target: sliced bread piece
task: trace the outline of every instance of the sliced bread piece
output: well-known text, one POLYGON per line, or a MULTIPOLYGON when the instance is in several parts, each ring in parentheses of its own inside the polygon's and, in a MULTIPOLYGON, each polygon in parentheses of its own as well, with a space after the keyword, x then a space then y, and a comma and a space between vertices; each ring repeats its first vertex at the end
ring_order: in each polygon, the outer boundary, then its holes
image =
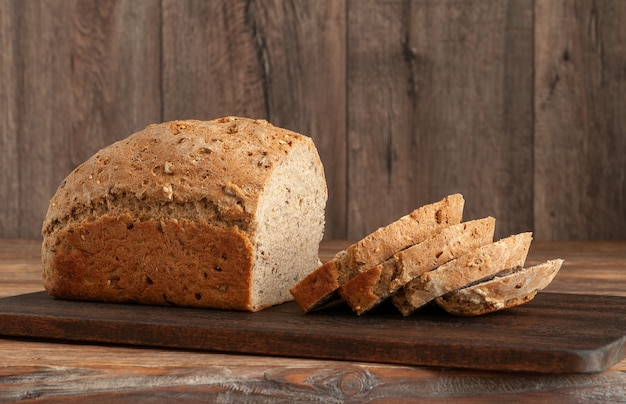
POLYGON ((384 262, 354 277, 339 288, 339 293, 355 312, 360 315, 374 307, 416 277, 439 266, 452 259, 478 247, 492 242, 495 226, 495 220, 492 216, 483 219, 471 221, 449 226, 442 229, 422 242, 397 253, 392 257, 384 262))
POLYGON ((361 240, 353 244, 307 276, 290 290, 300 308, 305 312, 309 312, 321 307, 338 298, 337 289, 354 276, 369 269, 387 259, 397 252, 422 241, 443 227, 461 222, 464 205, 464 197, 458 193, 448 196, 437 202, 420 207, 409 214, 386 226, 378 229, 361 240))
POLYGON ((542 290, 550 284, 562 266, 563 259, 554 259, 541 264, 526 268, 519 267, 513 270, 503 272, 488 280, 449 293, 435 299, 436 303, 445 310, 453 315, 466 316, 473 316, 485 314, 523 304, 533 299, 538 291, 542 290))
POLYGON ((338 253, 330 260, 325 263, 294 286, 290 291, 296 302, 305 313, 323 307, 337 299, 337 294, 335 292, 340 286, 341 271, 346 258, 346 251, 344 250, 338 253))
POLYGON ((416 310, 424 306, 436 298, 450 292, 468 285, 477 281, 490 278, 503 270, 523 266, 532 240, 532 233, 528 232, 511 236, 492 243, 484 245, 419 276, 411 281, 392 296, 392 301, 402 314, 406 316, 411 314, 416 310))

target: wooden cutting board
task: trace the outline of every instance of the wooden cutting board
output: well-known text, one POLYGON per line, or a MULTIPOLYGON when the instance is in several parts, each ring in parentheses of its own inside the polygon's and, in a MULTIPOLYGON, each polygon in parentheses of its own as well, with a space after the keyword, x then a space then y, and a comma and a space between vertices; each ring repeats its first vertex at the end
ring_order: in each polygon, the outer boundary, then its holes
POLYGON ((479 317, 467 318, 454 317, 436 309, 404 318, 390 307, 381 307, 359 318, 344 306, 304 315, 294 303, 283 304, 257 313, 213 310, 64 301, 49 297, 45 291, 0 299, 0 336, 27 337, 91 343, 105 343, 251 354, 388 363, 397 364, 516 371, 549 372, 596 372, 603 371, 624 358, 626 336, 626 297, 541 293, 531 302, 520 307, 479 317))

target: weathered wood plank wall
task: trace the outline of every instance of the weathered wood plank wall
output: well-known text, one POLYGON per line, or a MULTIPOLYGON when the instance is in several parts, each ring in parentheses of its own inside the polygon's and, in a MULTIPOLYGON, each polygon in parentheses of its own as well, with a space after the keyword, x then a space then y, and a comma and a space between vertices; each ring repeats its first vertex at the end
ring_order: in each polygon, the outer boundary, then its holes
POLYGON ((497 236, 533 229, 537 239, 626 239, 626 75, 626 2, 615 0, 482 0, 478 1, 374 0, 263 1, 137 0, 100 1, 90 0, 0 0, 0 237, 37 237, 50 197, 64 176, 98 149, 154 122, 183 118, 210 119, 229 114, 258 117, 314 137, 325 165, 330 190, 326 238, 357 238, 416 207, 457 191, 466 195, 466 219, 490 215, 498 219, 497 236))
POLYGON ((0 135, 0 170, 2 177, 0 188, 0 237, 37 237, 50 199, 62 179, 75 167, 102 147, 156 121, 161 120, 160 18, 160 1, 132 1, 110 2, 76 1, 0 0, 0 38, 2 63, 0 67, 0 108, 2 131, 0 135))
POLYGON ((536 39, 535 132, 535 193, 534 204, 536 233, 546 239, 563 238, 626 238, 626 24, 626 1, 537 1, 535 9, 536 39))
POLYGON ((533 20, 532 3, 525 1, 482 0, 474 2, 382 2, 372 1, 355 1, 349 10, 348 141, 349 176, 348 189, 348 213, 349 233, 361 234, 395 216, 449 193, 460 192, 466 197, 465 217, 472 219, 492 214, 498 221, 497 231, 501 234, 532 229, 532 207, 533 187, 532 166, 533 20))

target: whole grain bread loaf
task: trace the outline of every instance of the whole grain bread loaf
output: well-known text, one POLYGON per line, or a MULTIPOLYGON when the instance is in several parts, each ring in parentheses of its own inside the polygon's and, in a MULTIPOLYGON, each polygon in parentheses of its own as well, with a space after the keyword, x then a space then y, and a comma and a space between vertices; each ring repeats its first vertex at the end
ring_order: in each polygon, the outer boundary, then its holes
POLYGON ((451 314, 462 316, 473 316, 485 314, 517 306, 526 303, 534 298, 538 291, 542 290, 550 284, 563 264, 563 259, 554 259, 541 264, 526 268, 519 267, 502 272, 487 281, 479 282, 446 294, 435 299, 438 305, 451 314))
POLYGON ((52 198, 43 226, 42 262, 44 286, 50 294, 58 298, 188 306, 255 311, 293 299, 288 290, 319 266, 318 249, 323 233, 327 190, 322 164, 311 138, 272 125, 265 121, 234 117, 227 117, 211 121, 176 121, 153 125, 101 150, 69 174, 52 198))
POLYGON ((464 205, 464 198, 459 193, 447 196, 438 202, 425 205, 400 218, 386 226, 380 228, 353 244, 307 276, 292 288, 291 292, 301 309, 306 313, 322 307, 339 298, 337 290, 351 278, 381 263, 400 251, 424 240, 444 227, 461 222, 464 205))
POLYGON ((416 310, 426 305, 434 299, 447 293, 484 279, 490 278, 503 270, 509 269, 524 265, 532 239, 532 233, 528 232, 510 236, 492 243, 481 246, 446 263, 431 271, 426 272, 412 280, 391 297, 391 301, 404 316, 410 315, 416 310))
POLYGON ((482 219, 474 220, 444 227, 440 230, 423 241, 397 253, 384 262, 352 278, 339 288, 340 295, 356 313, 360 315, 371 309, 390 296, 416 277, 476 248, 492 242, 495 228, 495 218, 487 217, 482 219))

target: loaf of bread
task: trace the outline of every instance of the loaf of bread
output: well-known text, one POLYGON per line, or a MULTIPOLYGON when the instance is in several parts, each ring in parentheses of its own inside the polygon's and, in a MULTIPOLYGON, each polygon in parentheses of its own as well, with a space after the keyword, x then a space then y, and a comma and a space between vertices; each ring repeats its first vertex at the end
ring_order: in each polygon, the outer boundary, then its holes
POLYGON ((337 290, 350 279, 390 258, 395 253, 422 241, 444 227, 461 222, 464 205, 464 200, 460 193, 448 196, 437 202, 423 206, 404 216, 384 227, 380 228, 348 247, 345 251, 341 251, 333 258, 313 272, 292 288, 291 292, 301 309, 305 312, 313 311, 339 298, 337 290))
POLYGON ((524 265, 532 239, 532 233, 528 232, 507 237, 492 243, 481 246, 446 263, 431 271, 426 272, 412 280, 392 296, 391 300, 401 313, 406 316, 411 314, 416 310, 426 305, 436 298, 445 294, 481 280, 489 278, 502 271, 524 265))
POLYGON ((556 259, 528 268, 518 267, 514 269, 502 272, 489 280, 474 284, 449 293, 435 299, 438 305, 451 314, 462 316, 476 316, 521 305, 533 299, 538 292, 550 284, 563 264, 563 259, 556 259))
POLYGON ((483 219, 475 220, 445 227, 425 240, 397 253, 393 257, 378 265, 354 277, 339 288, 340 295, 356 313, 360 315, 371 309, 390 296, 416 277, 476 248, 492 242, 495 228, 495 218, 488 217, 483 219))
POLYGON ((172 305, 257 311, 292 299, 289 289, 319 266, 318 249, 323 233, 327 190, 322 164, 311 138, 272 125, 265 121, 234 117, 210 121, 176 121, 153 125, 101 150, 69 174, 52 198, 43 226, 42 262, 44 286, 50 294, 59 298, 164 305, 172 305))

